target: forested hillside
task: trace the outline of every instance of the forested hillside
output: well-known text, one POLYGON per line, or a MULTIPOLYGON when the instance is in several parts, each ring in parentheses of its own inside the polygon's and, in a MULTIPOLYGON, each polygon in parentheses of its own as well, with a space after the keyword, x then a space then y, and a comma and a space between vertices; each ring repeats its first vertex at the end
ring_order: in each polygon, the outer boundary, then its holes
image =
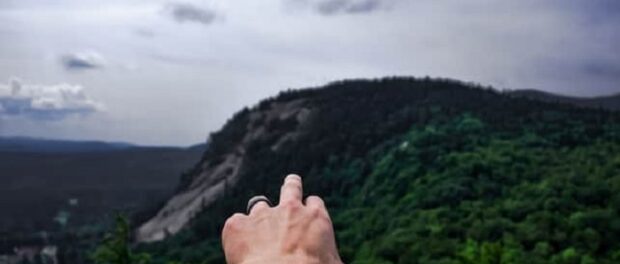
POLYGON ((620 257, 620 114, 608 110, 579 108, 515 97, 486 88, 451 80, 400 78, 387 78, 379 80, 357 80, 338 82, 319 88, 285 92, 252 108, 240 111, 218 132, 213 134, 202 161, 182 178, 176 193, 186 193, 212 177, 211 168, 219 166, 234 153, 243 159, 228 173, 240 179, 230 183, 223 177, 223 190, 212 203, 205 203, 180 232, 160 242, 139 245, 138 251, 152 254, 152 262, 224 263, 219 237, 224 220, 233 213, 243 211, 248 199, 258 193, 276 198, 281 180, 288 172, 303 175, 305 192, 324 197, 333 219, 341 254, 346 263, 619 263, 620 257), (290 101, 305 112, 304 118, 283 116, 264 122, 257 121, 256 117, 290 101))

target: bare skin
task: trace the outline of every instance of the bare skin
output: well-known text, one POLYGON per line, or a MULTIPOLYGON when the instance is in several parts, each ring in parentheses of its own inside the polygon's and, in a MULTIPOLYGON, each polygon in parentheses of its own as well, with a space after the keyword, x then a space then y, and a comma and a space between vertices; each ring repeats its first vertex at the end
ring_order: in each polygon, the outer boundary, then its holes
POLYGON ((256 204, 248 215, 238 213, 229 218, 226 222, 222 234, 222 241, 227 264, 288 264, 292 263, 299 264, 342 264, 337 249, 331 220, 322 199, 316 196, 310 196, 302 203, 303 194, 301 177, 294 175, 288 175, 281 188, 280 200, 277 206, 271 207, 265 202, 260 202, 256 204))

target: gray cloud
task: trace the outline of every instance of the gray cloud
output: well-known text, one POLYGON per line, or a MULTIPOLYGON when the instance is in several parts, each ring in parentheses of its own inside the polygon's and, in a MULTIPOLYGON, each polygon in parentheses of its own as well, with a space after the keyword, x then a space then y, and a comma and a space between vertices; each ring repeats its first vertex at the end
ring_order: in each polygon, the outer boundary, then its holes
POLYGON ((65 69, 70 71, 74 71, 94 69, 103 68, 105 63, 104 58, 99 54, 95 52, 79 52, 65 55, 61 57, 61 62, 65 69))
POLYGON ((598 62, 592 62, 586 63, 582 65, 581 70, 586 74, 596 78, 606 79, 616 81, 620 81, 620 63, 615 64, 610 62, 596 61, 598 62))
POLYGON ((323 15, 353 14, 370 13, 379 10, 385 6, 386 0, 288 0, 291 1, 296 1, 304 6, 308 7, 319 13, 323 15))
POLYGON ((103 106, 99 103, 92 100, 85 93, 83 87, 76 85, 65 84, 49 85, 26 85, 17 79, 12 79, 6 84, 0 84, 0 117, 5 116, 20 116, 42 120, 59 120, 73 114, 88 114, 103 110, 103 106))
POLYGON ((208 25, 214 22, 216 17, 216 13, 212 10, 201 7, 196 6, 192 4, 186 3, 171 3, 165 8, 165 12, 172 18, 177 22, 181 23, 188 22, 199 23, 204 25, 208 25))

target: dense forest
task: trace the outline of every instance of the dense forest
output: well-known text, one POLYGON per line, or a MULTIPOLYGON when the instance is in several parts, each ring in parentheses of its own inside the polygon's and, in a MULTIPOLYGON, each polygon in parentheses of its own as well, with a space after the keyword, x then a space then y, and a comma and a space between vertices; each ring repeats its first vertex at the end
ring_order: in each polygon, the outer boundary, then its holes
MULTIPOLYGON (((135 248, 144 263, 224 263, 219 237, 224 220, 233 213, 243 211, 248 198, 259 193, 276 198, 281 180, 288 172, 303 175, 306 193, 324 197, 333 219, 341 254, 345 263, 576 263, 620 263, 620 113, 601 109, 592 109, 520 98, 485 87, 446 79, 386 78, 378 80, 353 80, 332 83, 324 87, 284 92, 236 114, 220 131, 213 134, 202 160, 193 170, 182 177, 178 190, 186 188, 205 165, 232 151, 234 146, 252 127, 248 125, 251 113, 270 108, 273 103, 300 100, 313 112, 301 135, 275 149, 271 147, 278 138, 297 125, 293 119, 264 124, 271 136, 253 142, 245 153, 241 176, 243 180, 228 188, 217 202, 205 208, 179 233, 161 242, 142 244, 135 248)), ((108 243, 98 250, 107 250, 108 243)))

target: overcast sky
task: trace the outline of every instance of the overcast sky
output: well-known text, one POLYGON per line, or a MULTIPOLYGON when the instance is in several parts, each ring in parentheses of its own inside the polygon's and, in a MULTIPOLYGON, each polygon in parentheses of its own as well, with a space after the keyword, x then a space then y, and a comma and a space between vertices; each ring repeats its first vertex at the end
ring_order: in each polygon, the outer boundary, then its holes
POLYGON ((523 0, 513 1, 495 0, 261 0, 199 1, 49 0, 0 0, 0 136, 29 136, 50 138, 122 141, 150 145, 187 145, 204 141, 209 133, 218 129, 236 111, 284 89, 322 85, 330 81, 346 78, 369 78, 396 75, 447 77, 491 85, 499 89, 533 88, 570 95, 593 96, 620 93, 620 1, 612 0, 523 0))

